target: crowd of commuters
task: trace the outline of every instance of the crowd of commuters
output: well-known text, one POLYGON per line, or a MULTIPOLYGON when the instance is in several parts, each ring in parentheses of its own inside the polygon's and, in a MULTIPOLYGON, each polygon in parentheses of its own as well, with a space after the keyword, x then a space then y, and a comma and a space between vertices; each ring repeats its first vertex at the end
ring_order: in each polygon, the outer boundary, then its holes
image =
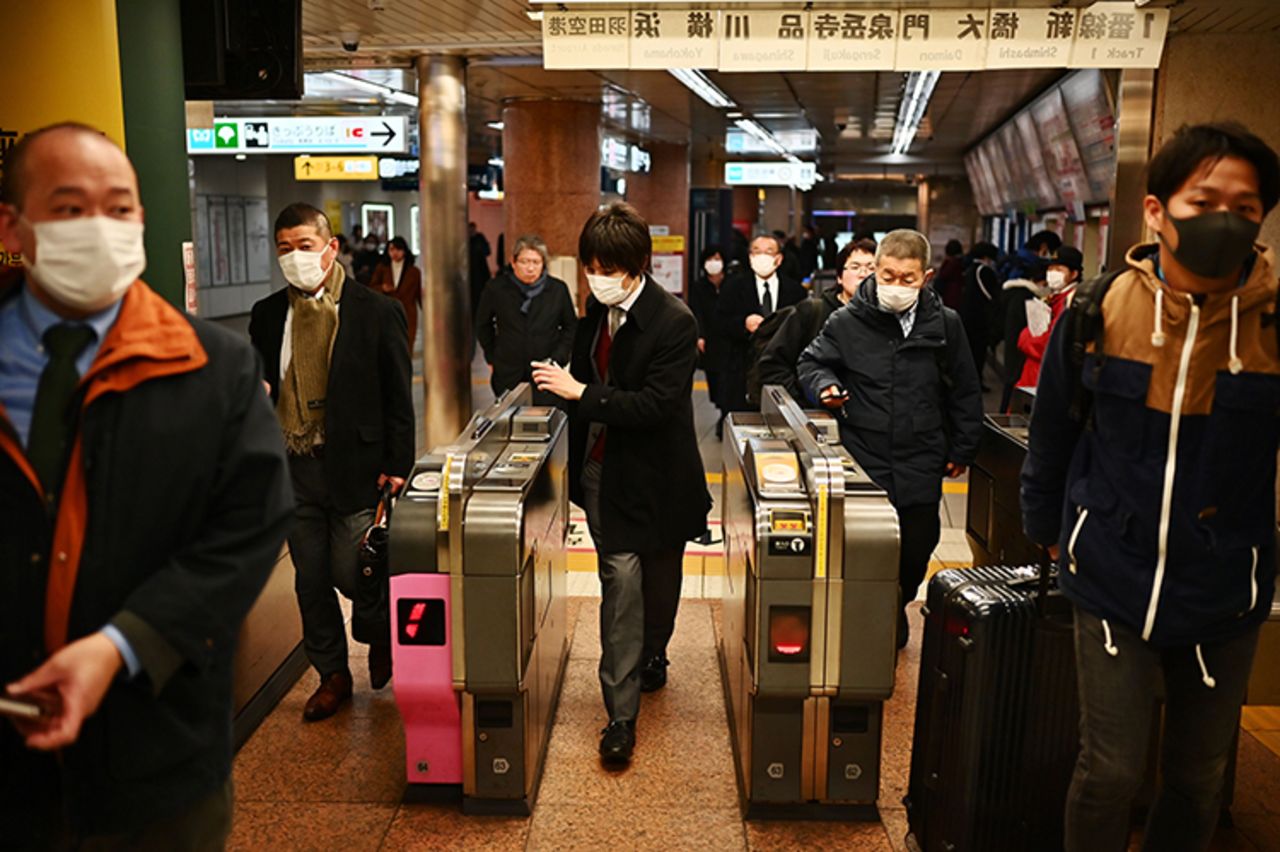
MULTIPOLYGON (((712 503, 694 427, 693 386, 700 365, 720 415, 754 408, 762 385, 781 385, 804 404, 832 410, 844 445, 894 504, 900 525, 898 647, 909 640, 906 604, 915 598, 939 538, 943 480, 963 475, 979 450, 985 371, 1000 377, 1003 411, 1017 386, 1036 391, 1021 487, 1025 532, 1058 564, 1058 583, 1073 606, 1082 743, 1065 809, 1068 850, 1125 849, 1132 801, 1143 781, 1155 700, 1164 701, 1160 788, 1146 825, 1146 848, 1207 848, 1260 627, 1274 593, 1280 351, 1275 254, 1256 242, 1263 219, 1280 202, 1280 164, 1270 146, 1236 124, 1182 128, 1150 161, 1143 218, 1156 241, 1132 247, 1122 268, 1088 281, 1082 252, 1043 230, 1005 258, 993 244, 948 242, 935 273, 928 238, 908 228, 849 241, 836 252, 810 227, 798 242, 773 232, 702 251, 686 304, 652 277, 650 226, 633 207, 616 203, 589 216, 575 248, 590 290, 580 315, 540 236, 521 235, 494 274, 488 241, 472 227, 468 240, 475 330, 497 395, 528 381, 538 400, 568 413, 570 495, 586 512, 602 586, 599 682, 608 719, 598 746, 603 761, 625 765, 634 754, 641 695, 666 685, 686 542, 704 536, 712 503)), ((9 153, 0 192, 0 241, 24 263, 0 276, 0 515, 9 521, 0 540, 0 669, 10 721, 0 725, 0 809, 15 848, 221 848, 231 828, 231 663, 239 628, 288 538, 306 655, 320 678, 302 713, 312 723, 333 716, 354 692, 340 595, 354 597, 357 547, 381 493, 398 491, 415 459, 411 355, 425 283, 404 238, 341 237, 321 210, 298 202, 278 211, 273 234, 285 287, 253 305, 248 340, 172 308, 140 279, 146 267, 137 177, 126 155, 96 129, 65 123, 27 134, 9 153)), ((390 636, 368 642, 370 686, 379 690, 392 679, 390 636)))

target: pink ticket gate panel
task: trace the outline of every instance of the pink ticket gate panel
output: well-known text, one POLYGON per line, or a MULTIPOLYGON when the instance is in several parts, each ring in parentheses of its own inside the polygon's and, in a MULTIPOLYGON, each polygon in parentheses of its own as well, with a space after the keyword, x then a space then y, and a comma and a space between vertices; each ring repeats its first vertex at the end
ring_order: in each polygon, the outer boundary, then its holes
POLYGON ((450 574, 405 574, 390 577, 390 587, 393 645, 394 691, 401 713, 405 732, 407 781, 412 785, 457 785, 463 782, 462 735, 459 695, 453 687, 450 574))

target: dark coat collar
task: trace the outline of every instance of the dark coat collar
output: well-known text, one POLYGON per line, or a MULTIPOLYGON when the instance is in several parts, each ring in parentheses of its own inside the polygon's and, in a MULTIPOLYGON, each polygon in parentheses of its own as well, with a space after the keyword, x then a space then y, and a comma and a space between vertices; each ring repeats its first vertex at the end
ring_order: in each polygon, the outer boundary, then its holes
MULTIPOLYGON (((940 345, 946 343, 944 320, 940 298, 927 282, 920 292, 917 304, 915 321, 909 338, 909 342, 929 345, 940 345)), ((874 275, 867 277, 860 285, 850 304, 854 314, 865 322, 884 329, 887 333, 900 328, 897 317, 880 308, 876 291, 876 280, 874 275)))

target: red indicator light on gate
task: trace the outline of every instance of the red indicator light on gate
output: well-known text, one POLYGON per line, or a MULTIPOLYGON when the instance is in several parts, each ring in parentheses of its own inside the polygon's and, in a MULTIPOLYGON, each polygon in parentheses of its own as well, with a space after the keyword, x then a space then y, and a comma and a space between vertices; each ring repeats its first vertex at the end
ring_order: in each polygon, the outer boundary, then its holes
POLYGON ((411 638, 415 637, 418 631, 420 623, 425 612, 426 606, 426 602, 418 602, 413 606, 409 617, 408 622, 405 626, 405 632, 411 638))
POLYGON ((811 613, 809 607, 795 606, 771 606, 768 613, 769 657, 771 662, 789 662, 808 660, 811 626, 811 613))

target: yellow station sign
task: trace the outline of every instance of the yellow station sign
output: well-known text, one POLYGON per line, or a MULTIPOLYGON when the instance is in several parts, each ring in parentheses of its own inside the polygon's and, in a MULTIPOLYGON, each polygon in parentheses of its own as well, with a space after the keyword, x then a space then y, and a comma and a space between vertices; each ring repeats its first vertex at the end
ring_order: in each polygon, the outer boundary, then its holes
POLYGON ((295 171, 295 179, 301 181, 375 181, 379 179, 377 156, 296 156, 294 161, 295 171))

